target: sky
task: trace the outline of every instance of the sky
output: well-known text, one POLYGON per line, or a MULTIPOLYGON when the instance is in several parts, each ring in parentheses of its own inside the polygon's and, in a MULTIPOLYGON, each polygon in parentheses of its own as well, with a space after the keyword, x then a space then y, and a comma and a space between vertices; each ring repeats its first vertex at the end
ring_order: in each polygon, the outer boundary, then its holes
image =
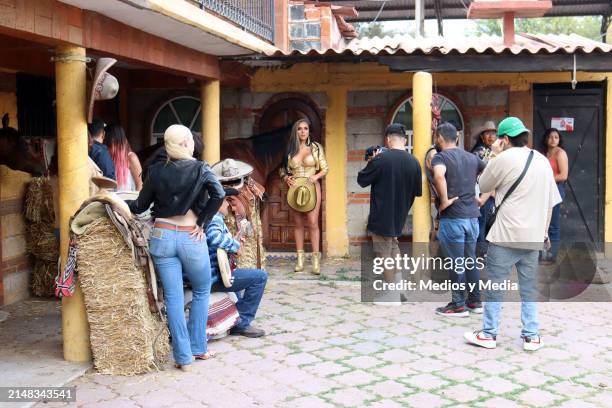
MULTIPOLYGON (((476 22, 473 20, 461 20, 463 19, 453 20, 443 20, 444 36, 459 36, 463 37, 475 32, 476 22)), ((385 29, 397 31, 403 33, 416 30, 414 19, 408 21, 386 21, 382 22, 385 29)), ((437 20, 433 19, 425 20, 425 31, 427 37, 433 37, 437 36, 437 20)))

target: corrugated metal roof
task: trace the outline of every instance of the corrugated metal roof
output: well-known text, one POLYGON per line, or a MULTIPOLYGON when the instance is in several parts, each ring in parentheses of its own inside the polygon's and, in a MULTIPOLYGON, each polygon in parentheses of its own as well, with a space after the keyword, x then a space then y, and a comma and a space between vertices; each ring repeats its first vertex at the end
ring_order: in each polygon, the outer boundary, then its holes
POLYGON ((612 45, 599 42, 574 34, 567 35, 547 34, 520 34, 516 33, 515 42, 512 46, 506 46, 501 37, 490 36, 472 37, 443 37, 417 38, 404 35, 389 36, 382 38, 358 38, 350 41, 343 49, 311 50, 304 52, 296 50, 286 53, 279 51, 269 55, 270 57, 329 56, 349 55, 362 56, 393 55, 426 54, 440 55, 453 54, 493 54, 510 53, 515 54, 524 53, 535 54, 542 53, 546 54, 563 53, 567 54, 600 52, 607 53, 612 52, 612 45))

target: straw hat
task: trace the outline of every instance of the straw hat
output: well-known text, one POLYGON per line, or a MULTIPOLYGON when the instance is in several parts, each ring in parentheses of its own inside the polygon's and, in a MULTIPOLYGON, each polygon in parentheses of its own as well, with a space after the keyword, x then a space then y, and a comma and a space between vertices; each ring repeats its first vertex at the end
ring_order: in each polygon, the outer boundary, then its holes
POLYGON ((294 184, 289 189, 287 195, 287 201, 290 207, 299 212, 308 212, 313 210, 317 202, 317 198, 315 185, 309 182, 307 178, 296 178, 294 184))
POLYGON ((211 169, 221 183, 226 183, 239 180, 240 181, 238 185, 232 185, 233 188, 240 189, 242 186, 244 177, 250 175, 254 170, 252 166, 244 162, 228 158, 217 163, 212 166, 211 169))
POLYGON ((88 101, 89 99, 88 112, 88 123, 91 123, 93 116, 93 110, 94 102, 98 100, 107 100, 112 99, 117 95, 119 88, 118 80, 113 76, 107 72, 109 68, 117 62, 117 60, 112 58, 99 58, 97 61, 96 68, 89 94, 88 101))
POLYGON ((476 139, 484 132, 489 130, 494 131, 498 130, 494 122, 492 121, 486 121, 484 124, 476 128, 472 135, 472 139, 476 139))
POLYGON ((115 180, 106 177, 100 176, 92 176, 91 180, 98 188, 103 189, 115 189, 117 188, 117 184, 115 180))

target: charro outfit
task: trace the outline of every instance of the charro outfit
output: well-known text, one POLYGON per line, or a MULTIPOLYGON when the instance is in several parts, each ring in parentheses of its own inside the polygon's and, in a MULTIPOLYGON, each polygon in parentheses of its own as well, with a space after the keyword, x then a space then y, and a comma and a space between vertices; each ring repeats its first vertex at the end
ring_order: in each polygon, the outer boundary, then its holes
MULTIPOLYGON (((304 158, 302 162, 297 162, 294 158, 287 156, 286 161, 286 167, 281 165, 279 172, 282 181, 288 176, 292 176, 296 179, 305 178, 316 175, 320 171, 328 172, 329 168, 324 152, 323 147, 317 142, 310 143, 311 154, 304 158)), ((295 271, 298 272, 303 270, 304 259, 305 255, 303 250, 298 250, 298 259, 295 271)), ((313 273, 319 273, 320 252, 313 253, 313 273)))

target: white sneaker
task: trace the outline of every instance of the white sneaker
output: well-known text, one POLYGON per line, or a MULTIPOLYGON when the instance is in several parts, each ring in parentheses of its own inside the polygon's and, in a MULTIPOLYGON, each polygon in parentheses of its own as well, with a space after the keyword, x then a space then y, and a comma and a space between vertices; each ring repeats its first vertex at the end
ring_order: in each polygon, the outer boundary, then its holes
POLYGON ((543 342, 541 337, 538 335, 531 337, 523 337, 523 349, 526 351, 535 351, 539 349, 543 346, 543 342))
POLYGON ((372 304, 379 306, 401 306, 402 304, 399 292, 393 291, 385 292, 378 295, 374 298, 372 304))
POLYGON ((492 337, 486 334, 481 330, 477 330, 472 332, 465 332, 464 337, 467 342, 475 345, 489 349, 492 349, 496 347, 496 337, 492 337))

